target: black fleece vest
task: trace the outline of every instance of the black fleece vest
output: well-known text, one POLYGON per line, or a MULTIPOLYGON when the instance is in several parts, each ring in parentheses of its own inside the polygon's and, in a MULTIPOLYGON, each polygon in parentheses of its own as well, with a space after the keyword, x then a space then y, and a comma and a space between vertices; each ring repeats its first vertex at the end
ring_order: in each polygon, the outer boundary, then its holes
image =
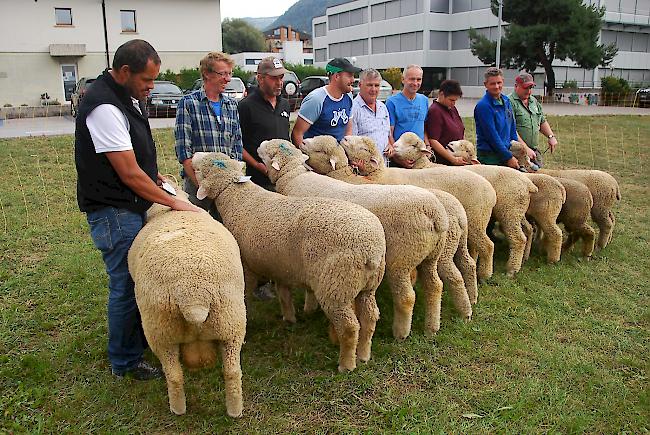
POLYGON ((155 182, 158 174, 156 151, 149 124, 143 104, 140 102, 141 114, 134 108, 128 90, 116 83, 108 71, 104 71, 89 88, 81 102, 76 120, 75 139, 75 162, 78 175, 77 186, 77 196, 79 207, 82 212, 90 212, 109 206, 126 209, 139 213, 148 209, 152 203, 140 197, 122 182, 104 153, 97 154, 86 122, 87 116, 100 104, 111 104, 117 107, 125 116, 128 121, 130 135, 134 153, 139 167, 155 182))

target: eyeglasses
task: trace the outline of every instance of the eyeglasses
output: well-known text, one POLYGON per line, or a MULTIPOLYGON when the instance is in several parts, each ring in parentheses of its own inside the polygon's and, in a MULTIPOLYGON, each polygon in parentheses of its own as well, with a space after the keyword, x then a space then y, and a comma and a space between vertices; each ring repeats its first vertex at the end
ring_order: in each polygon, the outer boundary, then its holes
POLYGON ((233 76, 233 72, 231 71, 219 71, 209 70, 209 72, 216 74, 222 77, 231 77, 233 76))

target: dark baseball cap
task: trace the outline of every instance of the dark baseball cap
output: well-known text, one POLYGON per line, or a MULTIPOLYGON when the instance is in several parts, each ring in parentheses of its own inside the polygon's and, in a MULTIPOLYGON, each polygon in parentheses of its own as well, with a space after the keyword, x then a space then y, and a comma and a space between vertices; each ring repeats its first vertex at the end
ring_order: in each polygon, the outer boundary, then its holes
POLYGON ((354 66, 350 61, 344 58, 333 58, 326 66, 326 71, 329 73, 348 72, 353 73, 358 73, 362 71, 362 69, 354 66))
POLYGON ((518 84, 523 87, 527 89, 536 86, 532 75, 528 73, 524 72, 523 72, 516 76, 515 81, 518 84))
POLYGON ((288 71, 285 69, 281 60, 271 56, 264 58, 259 62, 257 69, 257 74, 263 74, 271 76, 278 76, 282 75, 288 71))

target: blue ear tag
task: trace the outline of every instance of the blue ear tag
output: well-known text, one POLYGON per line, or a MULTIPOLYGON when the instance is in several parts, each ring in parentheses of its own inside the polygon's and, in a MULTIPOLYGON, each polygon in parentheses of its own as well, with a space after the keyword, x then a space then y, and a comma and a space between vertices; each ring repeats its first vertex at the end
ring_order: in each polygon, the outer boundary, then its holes
POLYGON ((216 166, 217 168, 224 169, 226 168, 226 166, 225 162, 221 160, 215 160, 217 159, 213 160, 213 166, 216 166))
POLYGON ((280 151, 281 151, 286 155, 292 155, 292 152, 285 143, 281 143, 279 146, 280 151))

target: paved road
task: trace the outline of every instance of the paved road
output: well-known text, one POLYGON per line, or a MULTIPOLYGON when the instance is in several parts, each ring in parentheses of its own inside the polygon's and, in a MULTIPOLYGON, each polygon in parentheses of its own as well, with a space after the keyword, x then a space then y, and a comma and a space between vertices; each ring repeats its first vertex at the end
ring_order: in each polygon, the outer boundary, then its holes
MULTIPOLYGON (((5 138, 33 136, 74 134, 74 118, 68 115, 61 117, 50 117, 0 120, 0 138, 5 138)), ((650 115, 650 109, 600 106, 584 106, 569 104, 549 104, 544 104, 544 112, 549 115, 581 115, 585 116, 594 115, 650 115)), ((477 99, 462 98, 457 104, 459 112, 462 117, 473 117, 473 109, 476 103, 477 99)), ((168 128, 174 126, 174 118, 154 118, 149 120, 152 128, 168 128)), ((296 112, 292 112, 291 117, 292 122, 296 117, 296 112)))

